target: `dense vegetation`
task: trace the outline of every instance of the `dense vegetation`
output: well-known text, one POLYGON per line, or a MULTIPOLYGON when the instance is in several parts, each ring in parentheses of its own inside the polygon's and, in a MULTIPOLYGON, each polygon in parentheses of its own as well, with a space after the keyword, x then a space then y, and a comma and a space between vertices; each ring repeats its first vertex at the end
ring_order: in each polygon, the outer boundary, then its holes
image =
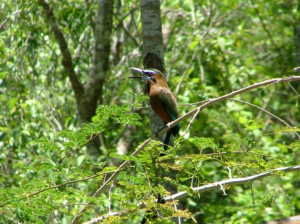
MULTIPOLYGON (((189 188, 229 179, 229 172, 233 178, 246 177, 277 168, 299 165, 299 137, 297 133, 300 121, 299 110, 299 81, 287 83, 280 82, 251 90, 224 101, 220 101, 202 110, 194 120, 190 116, 181 123, 180 137, 175 140, 175 146, 167 157, 157 157, 162 148, 154 139, 136 156, 130 156, 139 145, 151 137, 147 97, 144 97, 143 84, 129 79, 131 67, 142 67, 143 60, 139 1, 114 1, 108 68, 96 111, 89 121, 83 119, 78 111, 78 106, 59 43, 42 4, 43 0, 11 1, 5 0, 0 5, 0 182, 0 223, 70 223, 78 212, 90 201, 90 207, 82 215, 80 221, 87 221, 110 212, 123 212, 106 218, 107 223, 139 223, 147 209, 159 208, 166 218, 175 213, 186 218, 186 223, 193 223, 193 219, 200 223, 256 223, 300 214, 299 172, 271 172, 272 176, 247 184, 233 185, 200 193, 192 192, 189 188), (173 201, 163 204, 154 203, 158 194, 168 196, 161 182, 176 184, 178 191, 187 191, 189 195, 181 199, 186 210, 174 211, 173 201), (129 164, 119 171, 115 181, 96 197, 91 196, 117 169, 126 160, 129 164), (159 172, 163 169, 178 170, 175 180, 164 178, 159 172), (91 154, 88 148, 94 139, 100 140, 97 153, 91 154), (146 202, 146 208, 138 207, 139 202, 146 202)), ((298 75, 292 69, 299 66, 296 49, 297 41, 294 31, 299 22, 298 2, 291 0, 280 1, 266 0, 246 0, 196 1, 162 0, 161 5, 165 53, 165 75, 172 90, 177 97, 181 116, 209 100, 266 80, 298 75)), ((92 68, 96 30, 98 1, 58 1, 50 0, 49 5, 67 44, 79 82, 85 85, 92 68)), ((170 219, 156 218, 153 223, 166 222, 170 219)))

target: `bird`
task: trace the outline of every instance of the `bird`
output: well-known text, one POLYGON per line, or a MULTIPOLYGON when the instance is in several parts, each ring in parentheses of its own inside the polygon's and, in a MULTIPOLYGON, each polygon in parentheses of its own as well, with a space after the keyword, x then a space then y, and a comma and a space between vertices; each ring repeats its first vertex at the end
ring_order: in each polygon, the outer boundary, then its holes
MULTIPOLYGON (((128 78, 134 78, 143 80, 146 84, 149 97, 150 101, 150 105, 153 111, 164 121, 165 125, 168 123, 173 121, 177 119, 179 115, 178 105, 175 97, 171 91, 166 81, 162 72, 158 70, 153 68, 144 69, 135 68, 131 68, 132 71, 142 74, 142 76, 131 76, 128 78)), ((164 141, 164 149, 167 150, 170 141, 171 133, 175 137, 179 134, 180 124, 177 124, 169 130, 164 141)))

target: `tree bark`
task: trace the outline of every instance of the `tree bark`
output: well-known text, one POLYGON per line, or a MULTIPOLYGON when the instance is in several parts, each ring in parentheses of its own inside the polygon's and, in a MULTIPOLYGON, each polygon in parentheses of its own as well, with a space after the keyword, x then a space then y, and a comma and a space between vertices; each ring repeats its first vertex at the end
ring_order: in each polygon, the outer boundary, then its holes
MULTIPOLYGON (((144 68, 154 68, 159 70, 165 74, 164 57, 164 47, 163 42, 162 27, 160 7, 160 0, 141 0, 141 9, 142 31, 143 47, 143 51, 144 61, 143 59, 144 68)), ((151 131, 153 135, 157 133, 164 125, 163 120, 156 115, 152 109, 150 109, 150 125, 151 131)), ((175 185, 166 182, 164 183, 159 183, 164 186, 167 191, 171 192, 171 194, 176 193, 177 189, 175 185)), ((164 172, 163 175, 168 177, 174 180, 176 179, 176 171, 170 169, 170 172, 164 172)), ((172 218, 172 222, 179 223, 179 218, 172 218)), ((160 140, 163 142, 166 136, 166 133, 160 140)), ((170 145, 173 145, 173 138, 170 139, 170 145)), ((155 172, 159 174, 159 170, 155 172)), ((181 218, 181 222, 183 221, 181 218)))
MULTIPOLYGON (((297 25, 294 30, 294 34, 295 50, 295 58, 296 64, 297 66, 295 67, 299 67, 300 65, 300 20, 299 20, 297 25)), ((298 72, 299 74, 299 69, 298 72)))
MULTIPOLYGON (((95 30, 95 43, 94 50, 93 63, 89 75, 87 82, 84 88, 85 90, 84 94, 77 103, 78 110, 79 116, 82 122, 90 122, 95 113, 97 106, 102 103, 103 87, 105 79, 106 74, 109 68, 110 42, 110 40, 112 29, 113 1, 109 0, 98 0, 98 7, 95 30)), ((93 142, 88 145, 88 151, 89 155, 96 159, 100 154, 99 148, 100 146, 100 138, 95 138, 93 142)))
MULTIPOLYGON (((141 0, 141 10, 142 28, 143 50, 143 54, 144 58, 143 62, 144 68, 154 68, 159 70, 164 73, 165 69, 164 64, 164 48, 163 43, 162 30, 160 8, 160 0, 141 0)), ((150 125, 151 131, 153 135, 160 129, 164 126, 163 120, 156 115, 152 109, 150 109, 150 125)), ((165 135, 161 139, 162 143, 164 141, 165 135)))

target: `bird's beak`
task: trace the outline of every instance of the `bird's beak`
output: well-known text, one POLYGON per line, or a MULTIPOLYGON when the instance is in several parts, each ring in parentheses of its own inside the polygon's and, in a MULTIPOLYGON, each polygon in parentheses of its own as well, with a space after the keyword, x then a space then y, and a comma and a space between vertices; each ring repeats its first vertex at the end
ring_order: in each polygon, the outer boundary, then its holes
POLYGON ((130 68, 132 71, 137 72, 143 74, 143 70, 138 68, 130 68))
POLYGON ((143 75, 144 76, 131 76, 127 78, 132 78, 143 79, 144 81, 148 79, 149 77, 150 79, 150 76, 145 74, 144 75, 144 70, 137 68, 131 68, 130 67, 131 71, 137 72, 143 75))

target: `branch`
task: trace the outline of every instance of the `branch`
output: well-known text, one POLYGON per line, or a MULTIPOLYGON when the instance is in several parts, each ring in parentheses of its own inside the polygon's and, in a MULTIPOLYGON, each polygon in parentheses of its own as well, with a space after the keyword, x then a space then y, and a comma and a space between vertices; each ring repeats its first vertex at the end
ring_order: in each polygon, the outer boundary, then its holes
MULTIPOLYGON (((282 123, 291 128, 293 128, 290 125, 283 120, 278 117, 277 116, 262 108, 258 106, 244 101, 237 99, 229 98, 229 100, 236 101, 236 102, 240 102, 240 103, 248 105, 258 109, 271 116, 272 117, 273 117, 282 123)), ((300 138, 300 137, 298 133, 296 132, 295 133, 297 136, 299 140, 300 138)))
POLYGON ((181 122, 187 118, 187 117, 192 116, 202 110, 218 102, 224 101, 237 95, 263 86, 268 86, 279 83, 282 83, 294 81, 298 81, 300 80, 300 76, 290 76, 292 77, 279 78, 268 80, 258 83, 252 85, 233 92, 220 97, 207 100, 204 104, 196 108, 182 116, 175 120, 166 124, 165 128, 161 129, 157 134, 158 137, 162 136, 162 135, 168 131, 177 124, 181 122))
POLYGON ((297 96, 299 99, 300 97, 300 95, 298 93, 289 82, 287 83, 289 86, 297 96))
MULTIPOLYGON (((192 190, 199 193, 199 192, 203 192, 218 188, 220 188, 220 186, 227 185, 234 185, 247 183, 255 181, 269 176, 275 172, 283 172, 285 173, 300 170, 300 165, 296 166, 279 168, 278 168, 271 171, 262 172, 262 173, 247 177, 230 179, 222 181, 216 182, 199 187, 196 187, 192 188, 192 190)), ((182 198, 186 196, 188 196, 188 192, 184 191, 172 195, 164 198, 165 201, 171 201, 182 198)))
POLYGON ((49 4, 44 0, 38 0, 39 4, 43 7, 44 10, 49 24, 54 33, 54 35, 59 45, 62 54, 63 60, 62 58, 62 63, 71 82, 73 90, 75 94, 76 101, 78 102, 78 101, 80 97, 83 92, 83 87, 79 80, 77 75, 74 70, 74 67, 70 51, 69 50, 67 42, 57 21, 55 17, 52 9, 49 4))
MULTIPOLYGON (((262 172, 262 173, 254 175, 247 177, 230 179, 212 183, 204 185, 205 186, 190 188, 196 193, 198 193, 207 191, 219 188, 224 192, 225 191, 223 186, 226 185, 234 185, 247 183, 248 185, 250 182, 250 186, 252 194, 253 203, 254 211, 256 211, 254 200, 254 196, 252 186, 252 182, 269 176, 276 172, 284 172, 284 173, 296 171, 300 170, 300 165, 297 166, 287 167, 278 168, 271 171, 262 172)), ((109 212, 109 213, 102 216, 100 216, 89 221, 84 223, 85 224, 92 224, 97 223, 106 219, 111 216, 121 216, 126 214, 126 212, 120 211, 118 212, 109 212)), ((165 202, 172 201, 182 198, 189 195, 188 191, 183 191, 167 197, 162 198, 165 202)), ((145 201, 137 205, 138 208, 144 208, 146 205, 145 201)))

